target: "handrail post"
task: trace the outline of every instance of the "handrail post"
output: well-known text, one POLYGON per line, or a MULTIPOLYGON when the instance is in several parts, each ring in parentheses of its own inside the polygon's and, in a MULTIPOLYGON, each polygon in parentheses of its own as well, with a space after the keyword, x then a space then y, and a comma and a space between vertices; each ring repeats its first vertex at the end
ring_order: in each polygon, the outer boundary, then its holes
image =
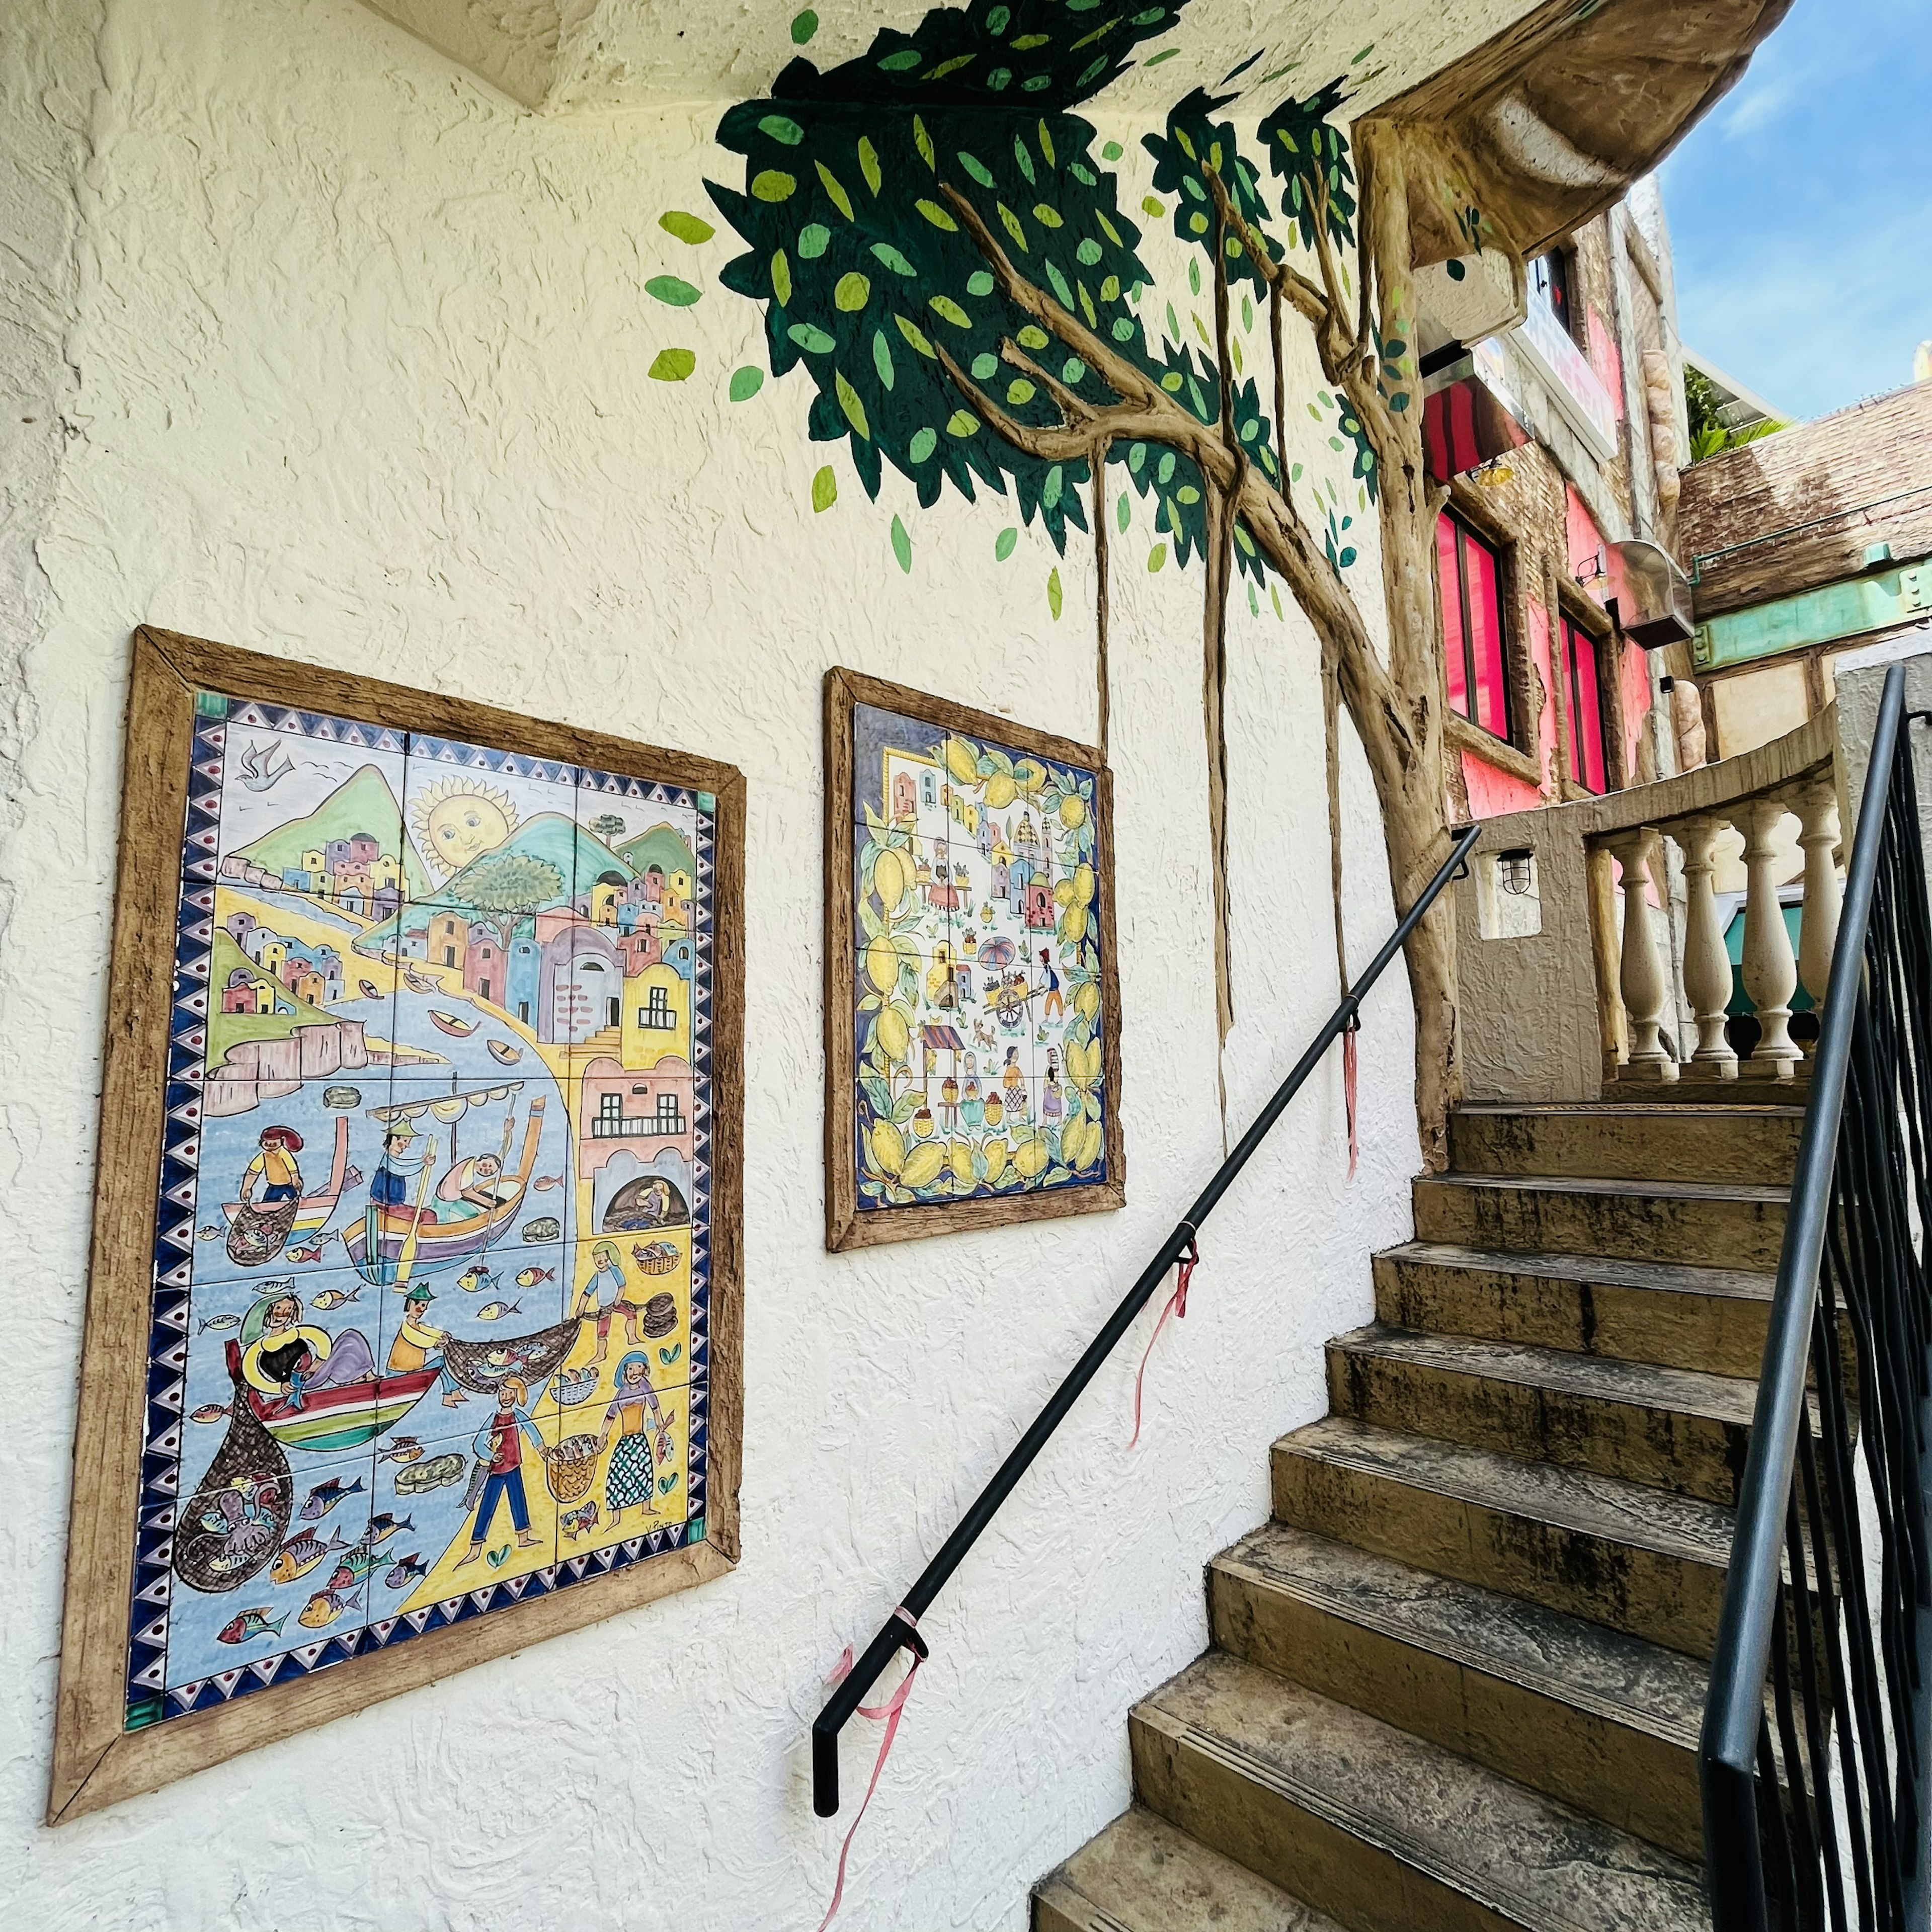
MULTIPOLYGON (((1294 1066, 1000 1466, 902 1600, 902 1608, 914 1618, 922 1616, 1098 1370, 1154 1294, 1335 1039, 1358 1021, 1360 1002, 1453 878, 1461 876, 1482 828, 1473 824, 1459 834, 1442 866, 1402 916, 1389 938, 1340 1001, 1294 1066)), ((813 1810, 819 1816, 834 1816, 839 1809, 838 1734, 898 1649, 914 1642, 910 1627, 896 1611, 885 1622, 812 1724, 813 1810)))

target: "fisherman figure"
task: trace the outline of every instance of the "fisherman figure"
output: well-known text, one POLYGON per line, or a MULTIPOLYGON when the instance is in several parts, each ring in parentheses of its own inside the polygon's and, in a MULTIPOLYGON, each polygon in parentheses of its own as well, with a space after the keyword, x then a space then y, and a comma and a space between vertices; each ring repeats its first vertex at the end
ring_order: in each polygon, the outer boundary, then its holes
POLYGON ((468 1399, 455 1381, 443 1356, 443 1346, 448 1339, 447 1333, 433 1326, 427 1319, 428 1304, 434 1298, 434 1291, 424 1284, 412 1286, 405 1296, 403 1324, 390 1348, 386 1362, 386 1372, 392 1376, 415 1372, 433 1367, 439 1370, 443 1406, 453 1408, 464 1404, 468 1399))
POLYGON ((521 1450, 525 1437, 541 1455, 544 1447, 541 1435, 524 1405, 527 1397, 527 1386, 519 1377, 507 1376, 499 1387, 496 1412, 488 1426, 476 1437, 472 1448, 479 1463, 488 1462, 488 1470, 469 1546, 455 1567, 471 1564, 481 1554, 500 1502, 507 1502, 519 1546, 533 1547, 538 1540, 532 1534, 521 1468, 521 1450))

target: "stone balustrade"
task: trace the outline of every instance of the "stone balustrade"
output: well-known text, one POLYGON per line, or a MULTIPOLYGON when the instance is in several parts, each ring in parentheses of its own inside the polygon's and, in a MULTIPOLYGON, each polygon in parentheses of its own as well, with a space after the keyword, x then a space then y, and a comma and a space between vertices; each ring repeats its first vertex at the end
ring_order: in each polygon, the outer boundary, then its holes
POLYGON ((1465 1088, 1472 1100, 1577 1100, 1676 1082, 1737 1082, 1740 1096, 1766 1083, 1788 1092, 1805 1076, 1805 1047, 1791 1035, 1792 1005, 1800 987, 1822 1009, 1840 902, 1840 772, 1834 709, 1829 707, 1798 730, 1754 752, 1688 773, 1606 796, 1488 820, 1471 862, 1474 877, 1458 892, 1465 1088), (1760 1029, 1742 1057, 1726 1021, 1735 982, 1725 937, 1741 899, 1744 916, 1739 971, 1760 1029), (1802 945, 1795 952, 1784 911, 1802 867, 1802 945))

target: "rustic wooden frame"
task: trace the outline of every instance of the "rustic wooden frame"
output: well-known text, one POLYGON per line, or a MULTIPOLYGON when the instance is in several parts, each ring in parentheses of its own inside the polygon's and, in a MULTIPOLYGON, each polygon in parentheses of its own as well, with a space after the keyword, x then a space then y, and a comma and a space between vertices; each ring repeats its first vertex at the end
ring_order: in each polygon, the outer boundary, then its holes
POLYGON ((1126 1200, 1126 1166, 1121 1118, 1120 1022, 1114 902, 1112 775, 1098 749, 887 681, 836 667, 825 676, 825 1137, 826 1247, 837 1252, 975 1228, 1118 1209, 1126 1200), (852 804, 854 712, 861 703, 910 716, 944 730, 1026 749, 1094 772, 1096 891, 1105 940, 1101 960, 1102 1010, 1108 1021, 1102 1036, 1107 1180, 1058 1190, 863 1214, 859 1211, 856 1150, 851 1128, 850 1072, 856 1048, 854 1005, 857 920, 854 902, 855 830, 852 804))
POLYGON ((730 765, 492 707, 142 626, 134 634, 111 968, 123 998, 111 1011, 106 1043, 89 1280, 82 1346, 61 1666, 48 1822, 61 1822, 474 1665, 727 1574, 740 1558, 739 1489, 742 1430, 742 1195, 744 777, 730 765), (632 770, 712 795, 716 800, 713 1033, 714 1160, 710 1321, 712 1354, 705 1540, 517 1605, 507 1614, 472 1618, 227 1704, 133 1732, 124 1730, 127 1646, 146 1396, 145 1375, 130 1375, 117 1337, 148 1330, 153 1225, 162 1150, 178 892, 196 688, 395 725, 610 770, 632 770))

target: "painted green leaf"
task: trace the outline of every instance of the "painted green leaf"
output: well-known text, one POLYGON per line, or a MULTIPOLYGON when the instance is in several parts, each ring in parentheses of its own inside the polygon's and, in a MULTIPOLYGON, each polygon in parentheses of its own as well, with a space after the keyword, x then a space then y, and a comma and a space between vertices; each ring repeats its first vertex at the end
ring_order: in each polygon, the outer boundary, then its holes
POLYGON ((1070 310, 1075 307, 1075 299, 1070 287, 1064 274, 1055 263, 1048 260, 1043 265, 1049 282, 1064 307, 1070 310))
POLYGON ((730 378, 728 394, 733 403, 743 402, 754 397, 762 388, 765 379, 764 370, 754 366, 746 365, 736 370, 730 378))
POLYGON ((782 250, 775 254, 772 262, 771 278, 774 295, 781 308, 788 306, 791 299, 792 284, 789 264, 784 252, 782 250))
POLYGON ((1167 556, 1167 544, 1162 542, 1156 544, 1150 552, 1148 561, 1148 569, 1150 574, 1159 572, 1164 566, 1167 556))
POLYGON ((1018 541, 1018 531, 1016 526, 1009 526, 1002 529, 996 538, 994 547, 995 561, 1004 562, 1011 556, 1018 541))
POLYGON ((929 298, 928 307, 944 320, 961 329, 970 329, 972 326, 970 316, 951 298, 944 295, 929 298))
POLYGON ((978 418, 964 410, 955 410, 946 425, 949 434, 958 437, 968 437, 976 434, 980 426, 978 418))
POLYGON ((860 436, 870 440, 871 433, 868 420, 862 399, 842 372, 835 370, 835 391, 842 409, 853 427, 860 436))
POLYGON ((1052 617, 1057 622, 1061 616, 1063 606, 1063 590, 1059 572, 1056 566, 1050 572, 1047 586, 1047 597, 1052 617))
POLYGON ((908 452, 910 460, 916 464, 924 462, 930 458, 937 446, 937 434, 930 426, 925 426, 915 432, 910 442, 908 452))
POLYGON ((822 224, 813 223, 806 225, 800 230, 798 239, 798 252, 802 260, 815 260, 823 256, 829 247, 831 237, 830 229, 822 224))
POLYGON ((1190 257, 1188 265, 1190 288, 1197 297, 1201 292, 1202 283, 1199 262, 1196 258, 1190 257))
POLYGON ((854 220, 854 211, 848 195, 842 185, 821 160, 814 163, 816 170, 829 196, 846 220, 850 222, 854 220))
POLYGON ((968 292, 976 297, 986 297, 994 292, 994 280, 990 272, 982 269, 976 271, 968 277, 967 285, 968 292))
POLYGON ((1116 275, 1109 274, 1102 282, 1100 290, 1101 300, 1111 304, 1118 299, 1120 291, 1119 280, 1116 275))
POLYGON ((1050 230, 1058 230, 1064 225, 1063 219, 1058 210, 1048 203, 1043 202, 1035 205, 1032 211, 1034 218, 1050 230))
POLYGON ((1140 474, 1144 466, 1147 454, 1148 446, 1144 442, 1137 441, 1130 446, 1129 454, 1129 466, 1131 472, 1136 476, 1140 474))
POLYGON ((788 332, 790 338, 801 348, 811 353, 830 353, 836 346, 833 338, 814 325, 805 322, 791 325, 788 332))
POLYGON ((930 359, 936 359, 935 352, 926 337, 907 317, 895 314, 893 320, 910 346, 930 359))
POLYGON ((762 118, 758 124, 760 130, 770 137, 786 146, 796 146, 803 140, 803 130, 797 123, 784 115, 775 112, 762 118))
POLYGON ((1086 365, 1078 357, 1070 357, 1063 364, 1060 374, 1063 382, 1070 386, 1077 385, 1087 374, 1086 365))
POLYGON ((1122 158, 1124 151, 1119 142, 1110 140, 1102 145, 1102 158, 1109 162, 1116 162, 1122 158))
POLYGON ((969 176, 982 187, 989 188, 995 187, 994 177, 982 163, 968 152, 961 149, 958 153, 958 159, 969 176))
POLYGON ((969 65, 976 56, 976 52, 968 52, 964 54, 954 56, 938 64, 921 76, 922 80, 940 80, 969 65))
POLYGON ((987 16, 986 23, 987 31, 995 36, 1004 34, 1011 20, 1011 8, 1004 4, 994 6, 987 16))
POLYGON ((1046 332, 1035 325, 1030 323, 1021 327, 1016 338, 1021 345, 1030 350, 1038 350, 1048 347, 1051 339, 1046 332))
POLYGON ((989 380, 998 374, 1000 364, 998 358, 991 352, 983 352, 974 357, 970 365, 971 373, 976 380, 983 382, 989 380))
POLYGON ((875 196, 880 192, 882 184, 882 175, 875 148, 868 138, 861 136, 857 146, 857 155, 862 173, 871 193, 875 196))
POLYGON ((671 347, 660 351, 646 372, 651 379, 666 382, 682 382, 692 374, 697 364, 694 352, 682 347, 671 347))
POLYGON ((833 292, 836 308, 844 313, 856 313, 863 310, 870 298, 871 283, 865 275, 854 270, 840 277, 833 292))
POLYGON ((1270 594, 1277 620, 1285 621, 1285 613, 1277 589, 1270 584, 1270 594))
POLYGON ((898 51, 881 59, 878 64, 882 70, 893 72, 908 71, 918 66, 923 57, 916 48, 907 48, 898 51))
POLYGON ((750 184, 750 191, 754 198, 771 204, 788 200, 794 192, 797 184, 794 176, 780 170, 766 170, 754 176, 750 184))
POLYGON ((890 243, 881 242, 872 244, 870 253, 883 265, 896 274, 909 278, 915 276, 916 272, 914 266, 899 250, 890 243))
POLYGON ((697 215, 680 210, 671 210, 662 214, 659 218, 659 226, 676 238, 692 245, 698 245, 712 238, 716 231, 712 225, 697 215))
POLYGON ((1117 527, 1123 535, 1130 529, 1132 519, 1132 506, 1130 496, 1124 491, 1118 500, 1116 514, 1117 527))
POLYGON ((814 513, 820 513, 831 507, 837 500, 838 490, 836 475, 831 466, 820 466, 813 477, 811 490, 812 503, 814 513))
POLYGON ((1125 344, 1132 340, 1136 326, 1134 318, 1126 315, 1116 319, 1112 326, 1111 332, 1115 341, 1125 344))
POLYGON ((892 550, 902 571, 909 574, 911 570, 912 559, 910 538, 900 517, 896 514, 891 520, 890 539, 892 550))
POLYGON ((1097 265, 1101 260, 1103 252, 1100 244, 1090 237, 1082 238, 1076 248, 1076 259, 1084 266, 1091 267, 1097 265))
POLYGON ((813 10, 806 8, 796 15, 790 23, 790 37, 794 44, 802 46, 809 42, 819 26, 819 17, 813 10))
POLYGON ((1181 50, 1177 46, 1164 49, 1150 57, 1142 65, 1148 68, 1162 63, 1176 56, 1181 50))
POLYGON ((922 198, 916 201, 915 207, 930 222, 945 232, 958 232, 958 224, 946 210, 932 200, 922 198))
POLYGON ((650 278, 644 285, 646 292, 658 301, 674 307, 689 307, 700 299, 701 290, 676 276, 662 275, 650 278))
POLYGON ((916 146, 930 170, 934 169, 936 164, 934 146, 920 118, 916 114, 912 119, 916 146))
POLYGON ((1024 227, 1018 217, 1003 202, 996 203, 997 212, 1010 236, 1023 251, 1030 252, 1024 227))
POLYGON ((1157 220, 1162 218, 1166 212, 1163 204, 1155 196, 1149 195, 1144 197, 1142 205, 1143 212, 1152 218, 1157 220))
POLYGON ((1036 392, 1034 384, 1023 378, 1016 380, 1009 384, 1006 399, 1010 405, 1021 406, 1033 400, 1036 392))
POLYGON ((882 332, 875 330, 872 338, 872 354, 875 368, 885 388, 890 392, 894 387, 896 372, 889 345, 882 332))

